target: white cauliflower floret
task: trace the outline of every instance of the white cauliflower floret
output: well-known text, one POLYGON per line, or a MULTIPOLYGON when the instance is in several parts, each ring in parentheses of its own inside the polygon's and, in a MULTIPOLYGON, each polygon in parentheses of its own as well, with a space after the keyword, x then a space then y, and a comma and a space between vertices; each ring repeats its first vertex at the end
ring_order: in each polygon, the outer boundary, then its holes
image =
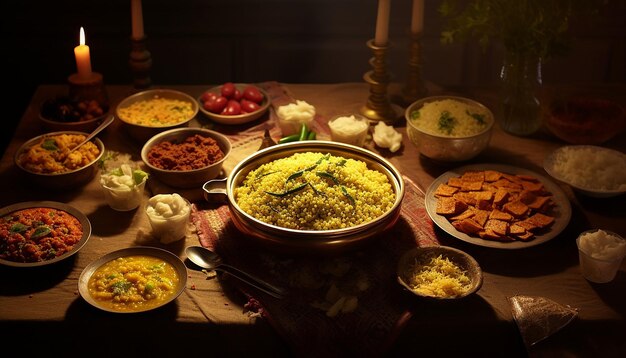
POLYGON ((175 192, 174 194, 158 194, 149 199, 148 203, 147 214, 155 218, 167 219, 176 216, 185 216, 189 213, 190 208, 184 198, 175 192))
POLYGON ((386 125, 384 122, 379 122, 374 128, 373 139, 376 145, 383 148, 389 148, 390 152, 395 152, 401 147, 402 141, 402 134, 395 130, 393 126, 386 125))

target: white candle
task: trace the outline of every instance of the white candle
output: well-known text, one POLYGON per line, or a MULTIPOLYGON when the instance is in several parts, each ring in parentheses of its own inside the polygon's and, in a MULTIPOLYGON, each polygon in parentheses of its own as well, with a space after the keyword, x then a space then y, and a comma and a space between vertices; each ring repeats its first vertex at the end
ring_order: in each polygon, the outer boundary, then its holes
POLYGON ((132 27, 132 39, 140 39, 144 37, 143 17, 142 12, 142 5, 141 0, 131 0, 132 27))
POLYGON ((412 14, 411 31, 412 34, 417 34, 423 32, 424 4, 424 0, 413 0, 412 14))
POLYGON ((79 77, 83 78, 87 78, 91 77, 92 72, 90 58, 90 52, 89 48, 85 43, 85 35, 83 27, 80 27, 80 40, 79 45, 74 48, 74 51, 76 60, 77 70, 79 77))
POLYGON ((390 13, 390 0, 379 0, 378 7, 378 11, 375 36, 374 44, 377 45, 382 46, 387 44, 388 38, 389 17, 390 13))

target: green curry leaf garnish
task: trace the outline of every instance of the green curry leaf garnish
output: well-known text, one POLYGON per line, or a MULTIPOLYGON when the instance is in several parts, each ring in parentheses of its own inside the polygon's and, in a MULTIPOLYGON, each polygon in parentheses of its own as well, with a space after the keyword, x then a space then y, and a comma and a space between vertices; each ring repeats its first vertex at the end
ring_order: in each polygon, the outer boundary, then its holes
POLYGON ((466 114, 470 116, 476 120, 479 124, 484 125, 485 123, 484 115, 476 113, 470 113, 469 110, 466 110, 466 114))
POLYGON ((17 223, 13 225, 12 225, 10 229, 10 232, 15 233, 21 233, 27 230, 28 228, 29 227, 21 223, 17 223))
POLYGON ((456 124, 456 120, 455 118, 451 116, 450 112, 447 111, 443 111, 439 119, 438 124, 438 129, 443 132, 447 134, 451 134, 456 124))
POLYGON ((54 139, 48 138, 43 141, 41 145, 42 148, 51 151, 55 151, 59 149, 54 139))
POLYGON ((52 232, 51 231, 50 227, 46 226, 47 225, 43 225, 37 227, 31 236, 31 239, 37 239, 45 236, 52 232))

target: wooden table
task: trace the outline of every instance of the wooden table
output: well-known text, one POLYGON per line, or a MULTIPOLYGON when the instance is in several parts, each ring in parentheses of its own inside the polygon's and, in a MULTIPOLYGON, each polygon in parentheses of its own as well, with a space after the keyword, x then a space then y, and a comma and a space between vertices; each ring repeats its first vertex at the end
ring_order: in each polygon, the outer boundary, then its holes
MULTIPOLYGON (((264 319, 258 319, 243 310, 247 299, 227 281, 209 280, 199 271, 189 271, 188 287, 175 303, 158 310, 138 315, 112 314, 95 310, 78 295, 77 286, 78 277, 85 266, 105 253, 130 246, 146 244, 165 248, 184 259, 184 247, 199 244, 194 236, 166 246, 149 240, 149 225, 144 211, 115 212, 106 205, 97 177, 85 186, 65 191, 55 191, 33 187, 23 180, 13 161, 13 156, 20 144, 41 133, 37 118, 38 106, 45 99, 68 90, 64 85, 42 85, 37 89, 0 164, 0 177, 4 188, 0 200, 1 206, 32 200, 50 200, 68 203, 85 213, 92 223, 93 231, 90 241, 78 254, 55 265, 30 269, 0 268, 0 327, 4 333, 3 342, 21 351, 100 356, 131 352, 161 356, 190 353, 242 355, 249 354, 284 356, 293 354, 290 347, 264 319)), ((589 228, 602 228, 626 235, 626 212, 624 198, 594 199, 581 196, 562 186, 571 202, 573 214, 569 226, 553 240, 531 248, 519 250, 496 250, 469 244, 450 237, 446 244, 462 249, 476 258, 484 270, 484 284, 474 299, 451 305, 414 303, 413 317, 391 348, 391 353, 409 352, 431 354, 474 356, 527 356, 514 322, 507 298, 518 294, 544 297, 579 310, 579 318, 557 334, 534 346, 531 351, 532 356, 626 356, 626 262, 622 266, 615 280, 607 284, 594 284, 585 280, 580 273, 575 239, 578 233, 589 228)), ((543 132, 524 138, 506 134, 496 127, 489 148, 469 163, 501 163, 521 167, 546 175, 542 167, 543 157, 564 143, 543 132)), ((325 118, 359 109, 368 97, 368 86, 362 83, 335 84, 284 84, 294 97, 312 103, 325 118)), ((381 151, 399 170, 423 188, 427 188, 436 177, 459 164, 440 164, 421 157, 405 135, 404 120, 396 126, 404 136, 402 149, 396 153, 381 151)), ((141 145, 126 137, 118 120, 100 135, 107 149, 131 153, 137 161, 141 145)), ((497 108, 497 97, 491 88, 477 89, 447 89, 448 93, 461 93, 485 103, 490 108, 497 108)), ((106 86, 112 106, 134 91, 130 86, 106 86)), ((197 98, 207 86, 160 86, 182 90, 197 98)), ((622 134, 605 145, 626 152, 626 137, 622 134)), ((590 86, 608 93, 626 94, 626 86, 590 86)), ((230 135, 241 128, 220 128, 230 135)), ((626 97, 617 99, 626 106, 626 97)))

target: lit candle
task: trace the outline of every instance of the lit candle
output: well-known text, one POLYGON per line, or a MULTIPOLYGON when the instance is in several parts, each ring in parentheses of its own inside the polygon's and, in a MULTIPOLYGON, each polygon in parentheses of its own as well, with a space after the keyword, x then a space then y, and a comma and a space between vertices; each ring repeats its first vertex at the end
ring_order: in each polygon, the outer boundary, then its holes
POLYGON ((375 36, 374 44, 377 45, 382 46, 387 44, 388 38, 389 17, 390 11, 390 0, 379 0, 378 5, 378 11, 375 36))
POLYGON ((412 14, 411 31, 412 34, 417 34, 423 32, 424 4, 424 0, 413 0, 412 14))
POLYGON ((141 0, 131 0, 132 27, 132 39, 140 39, 144 37, 143 17, 142 12, 142 5, 141 0))
POLYGON ((79 77, 83 78, 87 78, 91 77, 92 72, 90 58, 90 52, 89 48, 85 43, 85 34, 82 26, 80 29, 80 44, 74 48, 74 51, 76 60, 77 70, 79 77))

